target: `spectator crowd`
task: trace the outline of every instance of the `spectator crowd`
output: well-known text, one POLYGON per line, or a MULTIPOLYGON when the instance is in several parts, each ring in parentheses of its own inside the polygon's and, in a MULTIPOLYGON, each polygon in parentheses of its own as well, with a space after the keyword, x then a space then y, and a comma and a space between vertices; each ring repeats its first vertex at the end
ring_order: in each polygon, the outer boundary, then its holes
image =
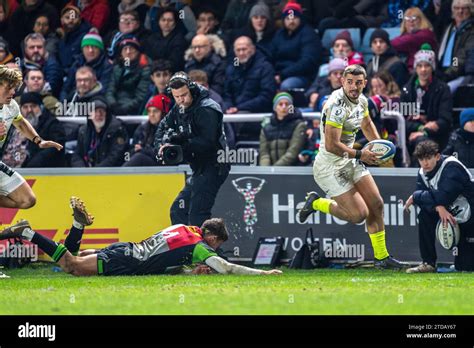
MULTIPOLYGON (((24 80, 15 97, 23 114, 38 131, 39 135, 65 145, 65 152, 39 150, 14 130, 3 148, 2 161, 13 167, 42 167, 157 166, 152 140, 158 125, 175 102, 165 88, 174 72, 184 71, 197 83, 207 89, 210 95, 230 117, 252 113, 272 113, 261 123, 224 123, 229 147, 251 146, 259 151, 259 164, 263 166, 310 166, 318 150, 321 120, 305 120, 304 112, 321 112, 330 93, 341 87, 342 73, 347 65, 358 64, 366 67, 368 82, 365 94, 369 101, 369 112, 382 138, 392 141, 400 148, 400 134, 396 121, 382 118, 384 111, 399 110, 406 121, 406 145, 410 156, 418 143, 427 139, 437 141, 444 154, 455 155, 468 167, 474 168, 474 0, 284 0, 187 0, 0 0, 0 64, 22 70, 24 80), (146 115, 148 120, 144 124, 124 123, 118 116, 135 116, 146 115), (86 124, 58 121, 57 117, 84 117, 86 124)), ((401 156, 397 155, 388 166, 402 166, 401 156)), ((355 146, 362 146, 367 142, 360 133, 355 146)))

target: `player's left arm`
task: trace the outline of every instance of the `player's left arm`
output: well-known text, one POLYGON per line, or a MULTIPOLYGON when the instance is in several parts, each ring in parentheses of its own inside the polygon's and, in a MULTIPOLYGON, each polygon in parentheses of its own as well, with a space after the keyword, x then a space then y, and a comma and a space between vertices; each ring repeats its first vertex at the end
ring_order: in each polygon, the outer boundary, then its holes
POLYGON ((361 128, 363 133, 365 137, 369 142, 373 140, 380 139, 380 136, 375 125, 372 120, 367 109, 364 113, 364 117, 361 124, 361 128))
POLYGON ((27 120, 20 114, 13 120, 13 124, 20 132, 24 136, 31 141, 38 145, 41 149, 50 148, 56 148, 59 152, 63 147, 62 145, 53 141, 45 140, 41 138, 33 127, 28 120, 27 120))

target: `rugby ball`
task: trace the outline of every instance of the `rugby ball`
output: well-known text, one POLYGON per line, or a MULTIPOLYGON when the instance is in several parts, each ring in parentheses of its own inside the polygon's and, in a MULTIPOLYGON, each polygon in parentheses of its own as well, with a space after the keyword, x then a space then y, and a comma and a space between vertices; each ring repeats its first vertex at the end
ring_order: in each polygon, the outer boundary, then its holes
POLYGON ((381 162, 384 162, 394 157, 396 152, 396 148, 394 144, 391 142, 386 140, 379 139, 371 141, 364 146, 364 148, 373 145, 371 151, 377 154, 377 156, 381 162))
POLYGON ((436 227, 436 236, 439 242, 443 248, 450 250, 454 248, 458 243, 460 239, 460 230, 458 224, 454 225, 448 221, 445 228, 442 222, 443 221, 439 220, 436 227))

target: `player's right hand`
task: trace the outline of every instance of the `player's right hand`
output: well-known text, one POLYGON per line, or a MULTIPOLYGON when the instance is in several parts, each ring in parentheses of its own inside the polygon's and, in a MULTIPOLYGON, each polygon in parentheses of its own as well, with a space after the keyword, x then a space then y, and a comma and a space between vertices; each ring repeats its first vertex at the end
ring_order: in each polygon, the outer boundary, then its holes
POLYGON ((273 270, 263 271, 262 275, 263 274, 266 275, 278 275, 284 273, 280 270, 274 269, 273 270))
POLYGON ((370 165, 374 165, 378 164, 379 160, 376 153, 372 152, 371 150, 373 146, 374 145, 370 145, 363 149, 362 150, 361 158, 360 159, 361 161, 370 165))

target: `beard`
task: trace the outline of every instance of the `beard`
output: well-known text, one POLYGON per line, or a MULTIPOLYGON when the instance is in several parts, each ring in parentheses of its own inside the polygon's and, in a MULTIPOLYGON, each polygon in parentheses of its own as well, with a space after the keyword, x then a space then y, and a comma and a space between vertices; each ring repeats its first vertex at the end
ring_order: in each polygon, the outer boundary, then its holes
POLYGON ((106 121, 106 119, 105 119, 102 121, 97 121, 93 119, 92 122, 94 125, 96 129, 102 130, 105 125, 106 121))
POLYGON ((25 117, 30 124, 35 128, 37 127, 39 119, 39 117, 41 114, 41 113, 37 115, 36 116, 33 112, 29 112, 25 117))

